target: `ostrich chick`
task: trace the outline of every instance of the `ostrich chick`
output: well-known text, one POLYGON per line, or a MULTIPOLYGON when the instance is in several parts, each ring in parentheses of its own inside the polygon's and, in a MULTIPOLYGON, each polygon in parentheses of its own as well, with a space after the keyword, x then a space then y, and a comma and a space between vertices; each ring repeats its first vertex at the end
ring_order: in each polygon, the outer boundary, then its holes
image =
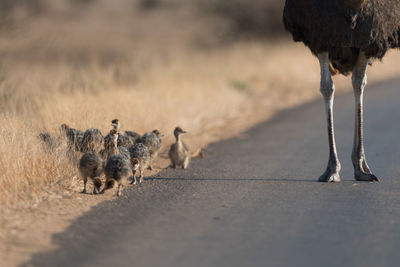
POLYGON ((117 197, 122 195, 121 190, 123 186, 127 183, 129 176, 131 172, 130 163, 128 158, 121 154, 117 154, 110 157, 107 162, 105 169, 106 180, 106 184, 104 188, 101 193, 104 193, 104 191, 113 188, 117 183, 118 185, 117 197))
POLYGON ((101 155, 103 159, 107 160, 112 156, 118 154, 119 154, 118 145, 118 136, 119 138, 118 132, 114 129, 112 129, 108 135, 104 138, 104 149, 100 151, 100 155, 101 155))
POLYGON ((164 136, 156 129, 151 132, 148 132, 143 135, 141 139, 141 143, 142 143, 148 147, 149 149, 150 154, 152 157, 156 157, 160 149, 161 149, 162 143, 161 137, 164 136))
POLYGON ((98 193, 102 183, 99 177, 103 172, 104 168, 104 163, 102 159, 97 153, 93 152, 88 152, 83 155, 80 160, 79 165, 79 171, 84 182, 84 188, 82 192, 82 193, 86 193, 86 186, 88 178, 92 178, 94 186, 93 194, 97 194, 98 193))
POLYGON ((168 154, 171 162, 171 165, 174 169, 178 166, 182 167, 183 169, 187 168, 189 164, 191 159, 194 158, 198 156, 203 157, 203 152, 201 148, 199 148, 196 152, 192 154, 189 147, 181 140, 180 135, 186 133, 188 133, 180 128, 182 127, 176 127, 174 131, 174 135, 177 141, 173 144, 171 146, 168 154))
POLYGON ((181 140, 180 135, 188 132, 184 131, 181 127, 176 127, 174 131, 174 135, 177 141, 173 144, 171 146, 168 154, 171 162, 171 166, 175 169, 178 165, 184 169, 188 167, 191 157, 191 153, 189 147, 181 140))
POLYGON ((62 136, 66 137, 67 141, 67 145, 69 149, 74 151, 76 152, 80 152, 82 148, 81 148, 84 135, 84 133, 78 129, 70 128, 67 124, 63 123, 60 127, 60 131, 62 135, 62 136))
POLYGON ((144 170, 148 168, 150 161, 150 153, 148 147, 141 143, 139 143, 130 147, 129 150, 131 160, 131 164, 133 176, 133 180, 132 180, 131 184, 137 184, 137 180, 136 175, 138 171, 139 173, 140 183, 143 182, 144 178, 144 170))
POLYGON ((157 156, 159 151, 160 151, 162 144, 161 136, 162 137, 164 136, 156 129, 151 132, 148 132, 143 135, 141 139, 141 143, 148 147, 150 153, 151 161, 148 167, 151 171, 152 169, 152 160, 157 156))

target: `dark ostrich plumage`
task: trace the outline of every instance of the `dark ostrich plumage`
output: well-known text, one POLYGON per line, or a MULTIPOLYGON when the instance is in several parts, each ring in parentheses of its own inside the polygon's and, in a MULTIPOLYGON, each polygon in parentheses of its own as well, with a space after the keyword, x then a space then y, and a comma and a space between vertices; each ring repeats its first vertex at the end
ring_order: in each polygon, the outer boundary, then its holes
POLYGON ((119 153, 124 156, 128 159, 130 159, 130 154, 127 148, 122 146, 118 146, 119 153))
POLYGON ((130 163, 128 159, 123 155, 119 154, 111 157, 108 160, 104 170, 107 180, 112 179, 117 180, 115 181, 119 182, 124 179, 127 179, 131 172, 130 163))
POLYGON ((151 132, 144 133, 140 141, 142 143, 149 148, 150 154, 153 158, 156 155, 161 148, 162 145, 161 134, 158 130, 154 130, 151 132))
POLYGON ((88 152, 83 155, 80 160, 79 165, 79 169, 81 173, 88 177, 93 178, 100 176, 102 174, 104 165, 103 166, 103 161, 100 156, 96 153, 92 152, 88 152))
POLYGON ((82 142, 84 134, 83 132, 77 129, 71 128, 67 125, 66 124, 62 124, 60 128, 62 134, 67 137, 67 142, 68 148, 78 152, 79 151, 81 151, 82 142))
POLYGON ((150 163, 151 158, 149 148, 145 145, 142 143, 137 143, 129 148, 128 150, 129 150, 131 166, 133 173, 133 179, 132 183, 137 183, 137 179, 136 174, 138 171, 140 174, 140 182, 144 182, 143 181, 144 170, 148 168, 150 163))
POLYGON ((130 137, 132 141, 134 144, 140 142, 141 136, 141 135, 133 131, 125 131, 125 134, 129 137, 130 137))
POLYGON ((60 146, 61 142, 59 138, 54 138, 51 134, 46 132, 43 132, 38 135, 39 141, 40 139, 45 146, 45 147, 51 150, 52 150, 60 146))
POLYGON ((148 147, 141 143, 137 143, 129 148, 130 158, 132 159, 137 158, 139 161, 139 163, 146 167, 148 166, 150 159, 150 153, 148 147))
MULTIPOLYGON (((118 135, 117 145, 123 147, 128 148, 136 143, 137 142, 125 133, 121 132, 118 135)), ((104 145, 105 147, 109 147, 113 145, 112 141, 111 140, 111 136, 112 135, 108 134, 104 137, 104 145)))
POLYGON ((91 128, 86 131, 85 132, 82 140, 82 144, 81 149, 83 153, 91 151, 98 152, 102 149, 104 142, 104 138, 100 131, 101 130, 99 130, 95 128, 91 128))
POLYGON ((115 183, 118 183, 118 187, 117 196, 122 196, 121 189, 127 182, 129 176, 131 172, 131 168, 129 159, 123 155, 119 154, 113 156, 109 158, 105 167, 106 184, 102 191, 103 194, 105 190, 107 190, 113 187, 115 183))
POLYGON ((134 140, 133 140, 127 135, 122 133, 118 135, 118 146, 119 146, 123 147, 128 148, 133 145, 135 144, 134 140))
POLYGON ((81 174, 84 181, 84 188, 83 193, 87 192, 86 191, 86 188, 87 178, 91 178, 92 179, 94 184, 94 188, 93 192, 94 194, 98 193, 101 185, 101 181, 97 178, 103 173, 104 167, 104 163, 102 159, 97 153, 93 152, 89 152, 84 154, 81 158, 79 162, 79 170, 81 174))
POLYGON ((322 0, 286 0, 283 16, 283 19, 286 30, 292 34, 294 40, 298 42, 302 42, 316 55, 323 52, 328 52, 331 60, 332 66, 335 70, 343 74, 347 74, 351 72, 356 63, 360 51, 364 52, 368 58, 373 58, 382 59, 386 52, 391 48, 399 47, 400 43, 400 0, 322 0))

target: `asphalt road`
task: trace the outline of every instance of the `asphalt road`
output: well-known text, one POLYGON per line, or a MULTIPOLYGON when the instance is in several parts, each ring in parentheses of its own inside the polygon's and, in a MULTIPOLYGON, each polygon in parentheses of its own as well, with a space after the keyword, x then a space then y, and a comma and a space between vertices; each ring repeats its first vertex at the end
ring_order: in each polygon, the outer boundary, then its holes
POLYGON ((194 160, 188 170, 167 170, 152 178, 148 178, 144 185, 138 187, 132 186, 127 189, 124 197, 101 204, 76 220, 65 232, 54 236, 52 241, 60 247, 55 251, 34 256, 29 266, 243 266, 400 266, 400 143, 398 139, 400 132, 400 79, 366 87, 365 140, 367 160, 374 173, 382 179, 380 183, 354 182, 350 157, 352 145, 354 112, 352 94, 337 96, 335 103, 335 120, 338 149, 342 165, 341 184, 319 183, 315 181, 326 167, 328 148, 324 109, 322 99, 298 108, 279 113, 269 122, 254 127, 241 137, 214 144, 207 149, 206 158, 194 160))

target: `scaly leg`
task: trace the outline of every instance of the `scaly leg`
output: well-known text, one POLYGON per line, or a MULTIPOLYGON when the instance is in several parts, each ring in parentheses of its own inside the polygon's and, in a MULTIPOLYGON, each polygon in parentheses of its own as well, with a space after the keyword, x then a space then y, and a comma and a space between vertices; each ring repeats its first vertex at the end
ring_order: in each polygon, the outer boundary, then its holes
POLYGON ((122 194, 121 190, 123 186, 120 182, 118 185, 117 194, 118 197, 122 196, 122 194))
POLYGON ((188 167, 190 160, 190 156, 187 156, 184 161, 182 167, 184 169, 186 169, 188 167))
POLYGON ((363 97, 364 89, 367 83, 367 77, 366 72, 369 61, 369 59, 361 52, 355 67, 353 70, 352 81, 355 98, 355 119, 354 140, 352 154, 352 162, 354 167, 354 171, 355 179, 359 181, 379 181, 379 179, 374 175, 371 172, 366 161, 364 149, 363 138, 363 97))
POLYGON ((144 171, 141 167, 140 170, 140 183, 144 182, 144 171))
POLYGON ((97 194, 101 191, 100 190, 102 184, 101 179, 97 177, 98 178, 94 178, 93 181, 93 194, 97 194))
POLYGON ((83 177, 84 184, 84 188, 82 192, 80 193, 86 193, 86 187, 88 179, 87 177, 83 177))
POLYGON ((323 53, 318 55, 321 71, 321 79, 320 90, 323 96, 325 102, 327 119, 328 130, 329 148, 329 158, 328 165, 325 172, 319 177, 319 182, 340 182, 340 178, 339 174, 341 167, 337 154, 334 133, 333 107, 334 95, 335 87, 332 80, 329 68, 329 57, 328 53, 323 53))
POLYGON ((134 170, 132 170, 133 177, 133 181, 132 179, 131 184, 137 185, 135 184, 137 184, 136 171, 134 170))

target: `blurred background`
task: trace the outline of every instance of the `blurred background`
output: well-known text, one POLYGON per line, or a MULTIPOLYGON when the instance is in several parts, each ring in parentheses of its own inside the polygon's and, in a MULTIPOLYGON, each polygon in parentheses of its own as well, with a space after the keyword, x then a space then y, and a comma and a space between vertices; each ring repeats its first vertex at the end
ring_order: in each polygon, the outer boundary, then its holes
MULTIPOLYGON (((147 83, 143 87, 150 87, 146 79, 154 80, 162 78, 153 76, 167 68, 200 64, 201 59, 194 59, 199 56, 210 56, 213 51, 230 49, 240 41, 250 41, 254 42, 279 39, 285 36, 281 21, 283 1, 275 0, 124 0, 109 1, 105 0, 0 0, 0 7, 0 111, 21 115, 37 112, 54 97, 53 93, 61 93, 68 97, 70 93, 139 88, 141 82, 147 83)), ((241 81, 230 77, 226 83, 230 86, 240 90, 250 87, 247 81, 241 81)), ((43 127, 48 128, 46 115, 41 122, 43 127)), ((249 47, 249 60, 253 49, 249 47)))
POLYGON ((0 99, 13 99, 12 106, 2 105, 2 109, 32 109, 35 101, 25 102, 15 94, 20 90, 27 91, 24 83, 40 87, 40 92, 47 94, 51 91, 71 92, 77 90, 100 90, 105 79, 93 79, 82 73, 87 70, 104 72, 108 81, 116 85, 133 86, 140 78, 139 73, 143 72, 157 59, 163 58, 165 64, 173 54, 189 50, 194 53, 231 45, 240 40, 276 39, 286 35, 283 30, 281 19, 283 1, 273 0, 122 0, 109 1, 104 0, 0 0, 0 47, 1 59, 0 68, 1 80, 0 99), (31 81, 46 77, 41 71, 49 73, 54 81, 31 81), (68 69, 63 72, 67 77, 60 77, 60 73, 53 73, 62 66, 68 69), (22 76, 16 75, 16 71, 23 72, 22 76))

